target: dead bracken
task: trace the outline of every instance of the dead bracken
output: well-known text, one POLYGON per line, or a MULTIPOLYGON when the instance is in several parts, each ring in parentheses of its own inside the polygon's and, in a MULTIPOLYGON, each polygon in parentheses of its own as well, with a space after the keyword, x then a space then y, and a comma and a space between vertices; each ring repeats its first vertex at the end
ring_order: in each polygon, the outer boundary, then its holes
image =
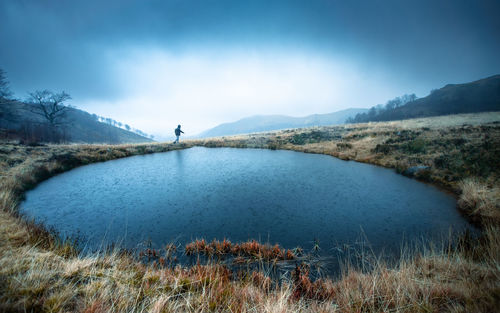
POLYGON ((278 244, 273 246, 269 244, 262 244, 254 240, 249 241, 238 244, 233 244, 228 240, 219 241, 214 239, 212 242, 208 243, 204 239, 196 240, 185 245, 185 254, 189 256, 196 254, 203 254, 209 256, 215 256, 232 255, 236 257, 249 257, 266 260, 291 260, 295 258, 295 256, 292 250, 281 249, 278 244))

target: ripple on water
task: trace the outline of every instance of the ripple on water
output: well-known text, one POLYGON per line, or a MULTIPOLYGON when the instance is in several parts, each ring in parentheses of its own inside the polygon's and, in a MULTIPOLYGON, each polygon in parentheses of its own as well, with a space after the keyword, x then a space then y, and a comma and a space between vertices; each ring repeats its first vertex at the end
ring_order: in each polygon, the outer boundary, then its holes
POLYGON ((433 187, 399 175, 392 170, 365 164, 340 160, 329 156, 286 151, 220 148, 214 149, 196 147, 190 149, 133 157, 94 164, 78 168, 49 179, 27 193, 26 199, 21 205, 23 212, 57 230, 64 236, 81 236, 87 247, 99 247, 103 243, 119 242, 128 249, 148 239, 156 246, 173 241, 184 243, 194 238, 220 239, 227 238, 235 242, 248 240, 253 238, 280 244, 286 248, 301 247, 310 250, 315 240, 319 241, 325 255, 335 250, 335 245, 356 242, 362 232, 375 251, 398 251, 403 239, 410 242, 423 236, 435 238, 448 233, 450 226, 456 231, 471 227, 457 212, 455 198, 433 187))

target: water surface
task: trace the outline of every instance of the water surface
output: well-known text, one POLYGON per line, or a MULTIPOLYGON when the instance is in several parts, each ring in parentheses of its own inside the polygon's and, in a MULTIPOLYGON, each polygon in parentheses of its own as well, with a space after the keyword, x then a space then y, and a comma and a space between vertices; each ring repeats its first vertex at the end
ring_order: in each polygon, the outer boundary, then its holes
POLYGON ((315 241, 320 243, 322 254, 332 254, 336 247, 359 240, 360 234, 368 240, 374 251, 398 251, 402 242, 408 242, 420 238, 438 238, 449 231, 450 227, 457 231, 470 227, 457 211, 455 198, 430 186, 397 174, 392 170, 350 161, 343 161, 329 156, 288 151, 278 151, 254 149, 211 148, 196 148, 132 157, 84 166, 49 179, 28 193, 21 209, 28 215, 55 229, 63 236, 80 237, 84 246, 94 248, 117 241, 126 248, 135 248, 147 242, 158 248, 168 242, 184 243, 196 238, 219 239, 227 238, 234 242, 256 239, 281 244, 284 248, 302 247, 309 250, 315 241))

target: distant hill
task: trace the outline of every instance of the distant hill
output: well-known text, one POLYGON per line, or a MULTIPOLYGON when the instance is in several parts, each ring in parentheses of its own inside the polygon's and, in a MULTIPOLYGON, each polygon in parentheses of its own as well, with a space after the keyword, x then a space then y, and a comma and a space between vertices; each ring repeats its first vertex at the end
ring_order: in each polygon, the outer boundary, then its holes
POLYGON ((490 77, 469 83, 459 84, 449 84, 439 89, 433 90, 428 96, 408 102, 403 105, 392 108, 378 109, 374 107, 364 114, 359 114, 349 122, 385 121, 407 119, 412 118, 445 115, 463 113, 474 113, 481 112, 500 111, 500 75, 496 75, 490 77))
MULTIPOLYGON (((98 121, 96 116, 79 109, 68 107, 66 113, 64 123, 60 128, 61 136, 61 140, 65 142, 80 143, 105 143, 110 144, 131 143, 152 142, 153 140, 139 135, 135 133, 104 123, 98 121)), ((13 112, 12 116, 8 118, 0 118, 0 136, 6 138, 21 139, 29 141, 45 141, 47 130, 46 124, 41 116, 32 113, 29 109, 29 104, 17 101, 10 101, 9 108, 13 112)))
POLYGON ((282 115, 259 115, 241 119, 235 122, 221 124, 202 133, 195 137, 212 137, 232 135, 248 133, 268 131, 281 129, 331 125, 338 124, 343 124, 350 117, 354 117, 356 114, 368 111, 368 109, 348 109, 327 114, 316 114, 303 117, 293 117, 282 115))
POLYGON ((130 131, 97 121, 94 116, 85 111, 71 108, 68 116, 68 120, 73 121, 70 134, 70 141, 75 142, 110 143, 114 144, 121 143, 131 143, 152 142, 153 140, 130 131))

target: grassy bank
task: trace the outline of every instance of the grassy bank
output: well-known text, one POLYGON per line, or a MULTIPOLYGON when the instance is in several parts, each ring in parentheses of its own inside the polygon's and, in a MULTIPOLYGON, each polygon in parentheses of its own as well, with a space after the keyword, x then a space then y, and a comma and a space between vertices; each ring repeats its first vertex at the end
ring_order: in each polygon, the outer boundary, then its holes
POLYGON ((363 124, 302 129, 193 141, 180 145, 158 144, 107 146, 79 145, 29 147, 5 142, 1 145, 0 175, 0 311, 79 311, 86 312, 137 311, 160 312, 179 311, 284 312, 288 311, 341 312, 494 312, 500 305, 500 211, 499 207, 500 113, 488 113, 383 123, 363 124), (381 261, 370 259, 366 270, 347 266, 342 276, 336 280, 325 279, 313 282, 309 278, 307 265, 300 266, 278 284, 262 271, 232 272, 226 267, 217 263, 187 267, 172 267, 157 263, 146 265, 126 253, 117 251, 81 257, 71 244, 62 242, 41 226, 27 221, 17 215, 17 206, 25 191, 48 177, 81 165, 135 155, 189 147, 193 145, 281 149, 327 154, 347 160, 354 160, 397 169, 401 172, 443 187, 458 194, 462 211, 483 227, 483 235, 478 240, 466 239, 454 247, 406 255, 396 266, 388 267, 381 261))

